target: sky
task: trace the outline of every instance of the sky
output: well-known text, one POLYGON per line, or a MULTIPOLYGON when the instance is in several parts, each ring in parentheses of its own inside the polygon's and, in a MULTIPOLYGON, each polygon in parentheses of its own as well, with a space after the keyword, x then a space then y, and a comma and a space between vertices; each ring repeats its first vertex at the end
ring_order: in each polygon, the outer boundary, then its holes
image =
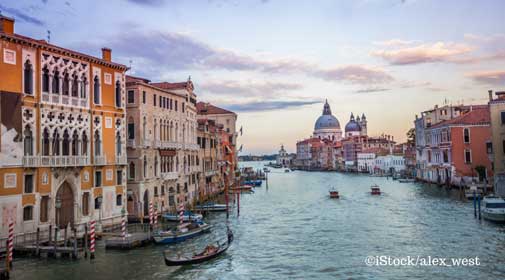
POLYGON ((106 1, 90 0, 1 0, 0 12, 16 19, 15 33, 45 40, 50 29, 50 43, 100 57, 102 47, 111 47, 113 60, 131 67, 128 73, 155 81, 179 82, 191 76, 198 99, 238 112, 238 127, 243 127, 243 135, 237 140, 243 147, 242 154, 276 153, 282 143, 289 152, 295 152, 297 141, 311 136, 316 119, 321 115, 326 98, 343 130, 351 114, 365 114, 368 121, 368 133, 372 136, 390 134, 398 141, 403 141, 417 114, 438 104, 482 104, 488 101, 488 90, 505 90, 505 1, 429 0, 323 0, 305 1, 261 0, 110 0, 106 1))

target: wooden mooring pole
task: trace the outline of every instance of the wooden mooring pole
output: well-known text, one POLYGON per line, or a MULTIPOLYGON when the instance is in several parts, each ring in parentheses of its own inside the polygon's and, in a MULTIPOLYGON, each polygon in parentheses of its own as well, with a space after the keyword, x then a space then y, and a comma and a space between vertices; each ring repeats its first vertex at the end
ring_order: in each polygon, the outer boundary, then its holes
POLYGON ((477 199, 478 209, 478 219, 481 220, 481 199, 480 194, 477 199))
POLYGON ((84 239, 84 257, 87 258, 88 256, 88 227, 87 222, 84 226, 85 230, 84 239))
POLYGON ((476 203, 477 205, 476 200, 477 200, 476 193, 474 190, 473 195, 473 199, 474 213, 474 217, 477 218, 477 207, 476 203))
POLYGON ((72 257, 74 260, 77 259, 77 230, 75 227, 73 230, 73 252, 72 257))
POLYGON ((37 228, 36 239, 36 251, 35 253, 38 258, 40 255, 40 247, 39 249, 40 243, 40 228, 37 228))

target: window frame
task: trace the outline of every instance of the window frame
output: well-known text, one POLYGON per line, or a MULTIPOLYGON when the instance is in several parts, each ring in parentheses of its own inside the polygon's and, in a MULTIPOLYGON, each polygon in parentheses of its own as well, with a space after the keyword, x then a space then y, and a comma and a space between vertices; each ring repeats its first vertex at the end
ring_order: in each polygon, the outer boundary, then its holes
POLYGON ((95 170, 94 175, 94 184, 93 184, 95 188, 98 187, 102 187, 103 185, 103 177, 102 170, 95 170), (97 174, 100 173, 100 185, 97 185, 98 182, 97 177, 98 177, 97 174))
POLYGON ((35 183, 34 179, 35 179, 34 173, 24 173, 23 178, 23 194, 31 194, 35 193, 35 183), (27 176, 31 176, 31 192, 27 192, 26 189, 26 178, 27 176))

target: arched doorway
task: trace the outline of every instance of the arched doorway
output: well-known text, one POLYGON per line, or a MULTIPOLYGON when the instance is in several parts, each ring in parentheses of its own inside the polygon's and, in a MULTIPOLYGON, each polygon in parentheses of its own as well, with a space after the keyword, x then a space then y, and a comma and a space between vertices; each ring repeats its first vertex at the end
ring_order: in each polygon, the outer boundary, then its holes
POLYGON ((57 193, 56 198, 56 211, 57 219, 56 224, 61 228, 65 228, 69 223, 73 228, 74 224, 74 197, 72 189, 68 182, 64 182, 60 187, 57 193))
POLYGON ((143 203, 144 204, 143 207, 144 211, 143 215, 145 216, 149 215, 149 194, 147 189, 144 194, 143 203))
POLYGON ((139 215, 137 207, 138 204, 136 195, 134 193, 127 195, 127 210, 129 215, 132 215, 138 217, 139 215))

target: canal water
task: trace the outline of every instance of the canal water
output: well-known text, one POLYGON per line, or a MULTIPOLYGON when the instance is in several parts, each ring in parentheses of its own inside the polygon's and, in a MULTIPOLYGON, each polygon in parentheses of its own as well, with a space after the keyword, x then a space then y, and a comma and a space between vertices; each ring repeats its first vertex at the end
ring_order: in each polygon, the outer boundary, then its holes
MULTIPOLYGON (((208 217, 207 221, 215 226, 212 232, 181 244, 168 246, 150 246, 126 252, 105 250, 100 242, 96 259, 92 261, 84 259, 78 261, 34 259, 17 259, 14 264, 13 279, 237 279, 404 279, 408 278, 427 279, 505 279, 505 226, 474 219, 472 203, 460 199, 457 193, 435 186, 416 183, 401 183, 389 179, 349 174, 295 171, 286 173, 281 169, 272 169, 267 185, 257 188, 254 194, 243 194, 240 199, 240 216, 235 206, 229 222, 235 234, 235 240, 227 253, 219 258, 203 264, 183 267, 168 267, 164 265, 162 253, 165 249, 170 253, 200 251, 207 243, 226 237, 225 213, 217 213, 208 217), (368 256, 412 257, 471 258, 479 257, 480 265, 471 267, 454 267, 367 266, 364 259, 368 256), (378 184, 385 193, 379 197, 369 195, 370 184, 378 184), (335 186, 343 197, 339 200, 328 199, 328 189, 335 186)), ((263 162, 249 162, 240 165, 263 169, 263 162)))

